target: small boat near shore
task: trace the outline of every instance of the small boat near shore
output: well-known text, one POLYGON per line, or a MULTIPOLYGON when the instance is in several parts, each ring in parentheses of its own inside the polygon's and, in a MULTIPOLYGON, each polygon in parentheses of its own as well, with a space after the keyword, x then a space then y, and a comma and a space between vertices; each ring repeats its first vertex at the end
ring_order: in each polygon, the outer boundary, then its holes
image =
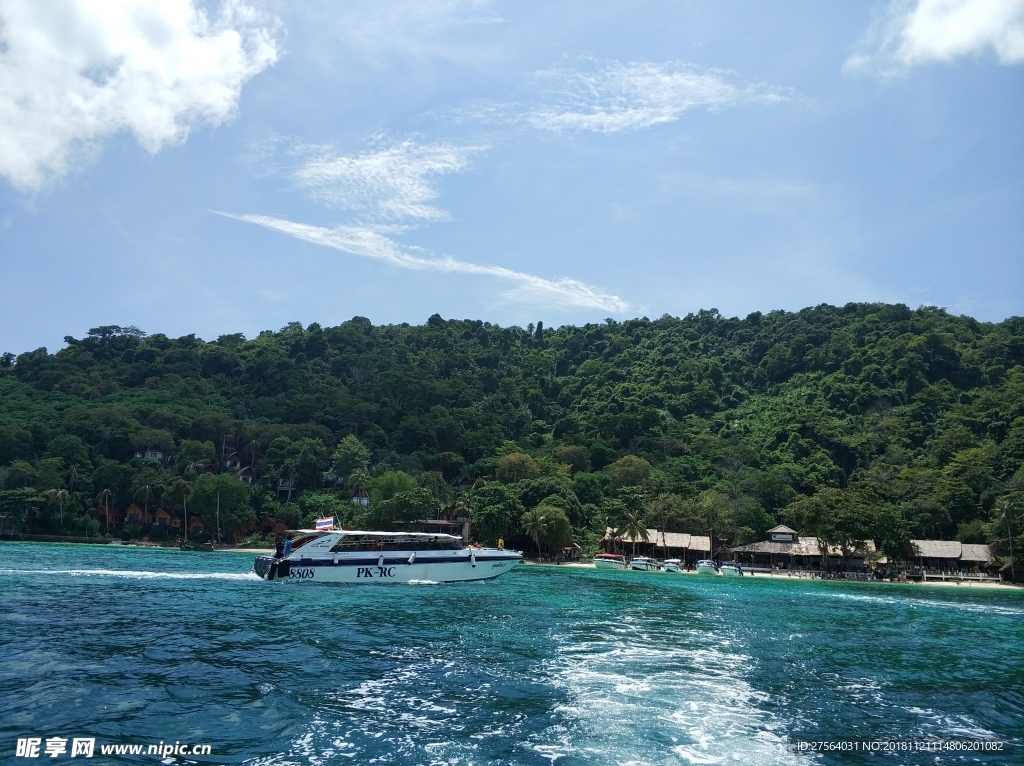
POLYGON ((596 569, 605 570, 625 570, 627 566, 626 558, 622 555, 616 554, 602 553, 594 556, 593 562, 596 569))
POLYGON ((740 564, 733 562, 728 562, 720 565, 719 570, 722 576, 729 577, 739 577, 743 576, 742 566, 740 564))
POLYGON ((302 582, 427 582, 448 583, 491 579, 508 571, 523 561, 522 553, 498 548, 468 547, 460 537, 444 534, 368 531, 299 530, 296 538, 292 540, 292 551, 288 556, 261 555, 255 559, 252 571, 264 580, 283 579, 302 582))
POLYGON ((632 558, 629 565, 631 570, 640 571, 660 571, 661 567, 655 560, 644 556, 632 558))
POLYGON ((209 552, 214 550, 213 544, 212 542, 202 543, 196 543, 186 540, 179 543, 179 550, 186 552, 202 551, 209 552))
POLYGON ((711 560, 700 560, 696 562, 696 570, 699 575, 719 575, 720 573, 715 561, 711 560))
POLYGON ((678 559, 667 559, 662 562, 662 570, 669 573, 681 573, 681 561, 678 559))

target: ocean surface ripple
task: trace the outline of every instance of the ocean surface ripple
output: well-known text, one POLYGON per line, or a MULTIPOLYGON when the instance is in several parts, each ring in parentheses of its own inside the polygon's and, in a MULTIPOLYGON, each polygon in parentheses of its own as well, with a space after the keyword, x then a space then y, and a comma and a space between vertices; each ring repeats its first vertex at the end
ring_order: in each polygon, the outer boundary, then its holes
MULTIPOLYGON (((98 743, 210 743, 212 756, 164 758, 163 763, 217 763, 265 766, 348 764, 675 764, 1024 763, 1024 595, 1021 591, 825 582, 761 577, 736 579, 523 566, 493 581, 469 584, 341 586, 263 582, 249 573, 250 556, 105 546, 4 543, 0 547, 0 684, 0 762, 32 762, 13 758, 18 737, 95 737, 98 743), (799 751, 799 742, 937 740, 987 740, 1005 743, 1002 753, 809 753, 799 751)), ((92 763, 156 763, 154 756, 100 757, 92 763)))

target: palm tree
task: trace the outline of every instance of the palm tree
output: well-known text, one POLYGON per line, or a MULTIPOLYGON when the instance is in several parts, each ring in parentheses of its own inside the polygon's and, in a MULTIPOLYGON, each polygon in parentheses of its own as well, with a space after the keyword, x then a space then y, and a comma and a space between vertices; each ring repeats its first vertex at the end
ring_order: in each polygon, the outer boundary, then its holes
POLYGON ((65 502, 70 499, 70 494, 66 489, 60 488, 50 490, 47 494, 51 502, 55 500, 59 503, 61 531, 64 532, 63 515, 63 507, 65 502))
POLYGON ((649 541, 649 535, 646 526, 645 520, 643 519, 639 510, 627 510, 623 518, 623 522, 617 532, 623 536, 631 538, 632 542, 632 556, 635 557, 635 549, 637 540, 649 541))
POLYGON ((255 511, 262 512, 263 506, 268 499, 273 499, 268 497, 268 488, 266 484, 261 483, 251 485, 248 489, 248 493, 251 505, 255 511))
POLYGON ((347 476, 346 483, 348 489, 352 492, 354 497, 358 492, 367 490, 371 483, 372 479, 370 475, 365 471, 361 469, 355 469, 347 476))
POLYGON ((144 511, 145 513, 143 521, 148 515, 148 502, 152 500, 154 495, 152 485, 148 484, 145 484, 134 493, 134 498, 139 501, 144 502, 144 511))
POLYGON ((456 516, 469 517, 471 514, 472 504, 470 499, 467 495, 471 493, 464 493, 456 500, 455 504, 456 516))
POLYGON ((74 482, 76 481, 78 473, 76 465, 72 465, 68 473, 68 491, 72 493, 74 482))
POLYGON ((194 460, 188 462, 185 466, 183 473, 186 478, 190 476, 194 480, 200 472, 201 473, 208 463, 204 460, 194 460))
MULTIPOLYGON (((207 464, 206 460, 193 460, 186 464, 183 472, 186 477, 190 477, 194 480, 197 476, 204 469, 207 464)), ((187 534, 188 534, 187 517, 187 492, 183 494, 183 504, 184 522, 183 535, 186 542, 188 541, 187 534)))
POLYGON ((250 459, 250 468, 254 468, 254 463, 257 455, 260 454, 260 444, 255 438, 243 447, 243 452, 248 452, 250 459))
POLYGON ((97 496, 97 503, 103 505, 105 512, 106 532, 109 533, 109 501, 113 491, 108 488, 101 491, 97 496))
POLYGON ((1018 504, 1013 497, 1001 497, 996 503, 993 509, 992 521, 990 525, 990 535, 995 538, 995 529, 1005 523, 1009 549, 1010 571, 1010 582, 1016 582, 1015 571, 1014 549, 1013 544, 1014 530, 1010 520, 1019 511, 1018 504))
POLYGON ((680 501, 678 496, 668 493, 661 493, 655 499, 651 505, 651 511, 657 514, 659 522, 659 529, 662 544, 666 546, 666 555, 668 551, 666 540, 666 534, 669 517, 677 518, 680 511, 680 501))
POLYGON ((540 537, 547 532, 549 524, 549 520, 543 511, 538 508, 535 508, 524 513, 521 519, 522 530, 531 537, 537 548, 538 556, 540 553, 540 537))

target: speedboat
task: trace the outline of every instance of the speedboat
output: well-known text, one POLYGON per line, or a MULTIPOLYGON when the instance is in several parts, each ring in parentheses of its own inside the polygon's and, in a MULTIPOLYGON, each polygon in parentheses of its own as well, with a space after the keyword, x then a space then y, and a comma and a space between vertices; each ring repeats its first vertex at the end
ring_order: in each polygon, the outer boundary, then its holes
POLYGON ((648 557, 641 556, 631 559, 630 564, 630 569, 640 571, 659 571, 661 567, 655 560, 648 557))
POLYGON ((662 568, 665 572, 676 573, 681 573, 681 561, 678 559, 667 559, 662 562, 662 568))
POLYGON ((700 560, 696 562, 696 570, 698 574, 705 575, 719 575, 719 570, 714 560, 700 560))
POLYGON ((353 583, 422 581, 445 583, 491 579, 508 571, 523 561, 522 553, 498 548, 468 547, 460 537, 444 534, 339 530, 299 530, 292 542, 292 552, 286 556, 263 555, 256 558, 252 571, 265 580, 284 579, 301 582, 338 582, 353 583))
POLYGON ((740 577, 744 575, 740 564, 735 562, 722 563, 719 568, 722 575, 728 577, 740 577))
POLYGON ((595 569, 610 570, 623 570, 627 568, 627 564, 624 555, 604 553, 595 555, 594 560, 595 569))

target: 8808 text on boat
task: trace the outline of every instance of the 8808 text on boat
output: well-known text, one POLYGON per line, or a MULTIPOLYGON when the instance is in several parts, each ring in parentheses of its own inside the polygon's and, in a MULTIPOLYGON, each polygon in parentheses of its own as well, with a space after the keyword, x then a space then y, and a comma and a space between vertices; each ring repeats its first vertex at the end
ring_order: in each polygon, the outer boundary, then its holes
POLYGON ((428 582, 449 583, 490 579, 503 574, 522 562, 522 553, 498 548, 469 547, 459 537, 443 534, 345 531, 300 530, 297 538, 292 541, 292 552, 285 556, 257 556, 252 571, 263 579, 276 580, 357 583, 380 582, 428 582))

